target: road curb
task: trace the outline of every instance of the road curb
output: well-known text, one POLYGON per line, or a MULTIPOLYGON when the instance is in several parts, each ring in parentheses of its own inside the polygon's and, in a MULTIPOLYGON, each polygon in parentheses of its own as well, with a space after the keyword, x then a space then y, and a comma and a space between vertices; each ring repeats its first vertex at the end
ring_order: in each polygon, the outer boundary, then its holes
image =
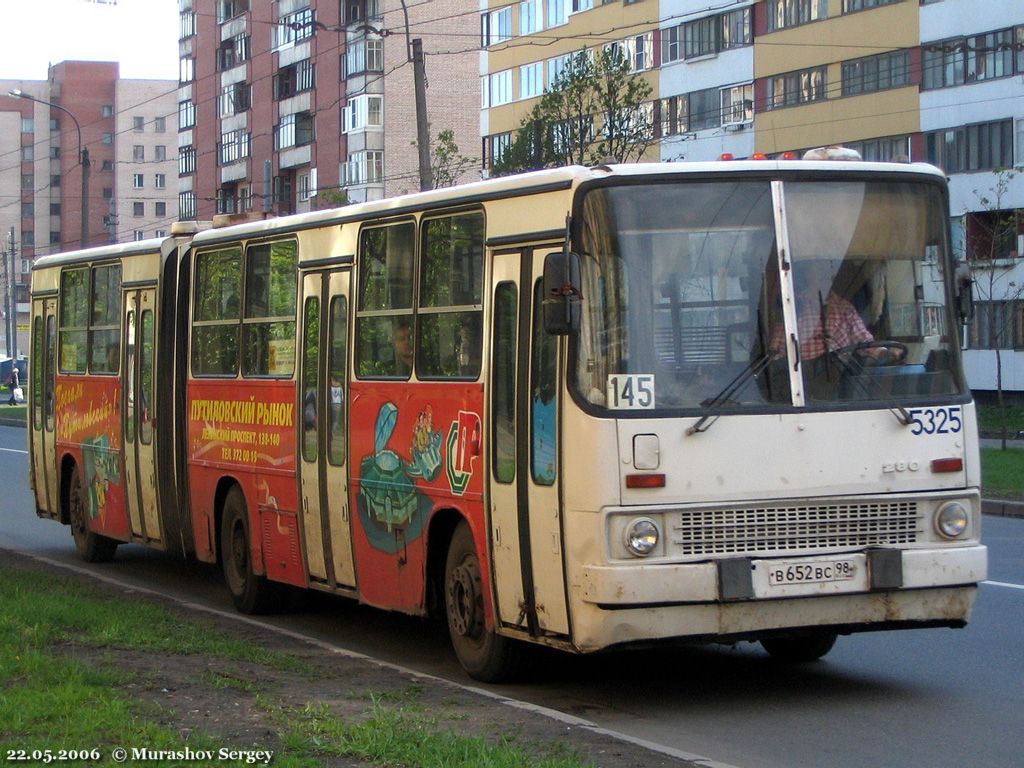
POLYGON ((997 499, 982 499, 982 513, 986 515, 1019 518, 1024 518, 1024 502, 1012 501, 997 499))

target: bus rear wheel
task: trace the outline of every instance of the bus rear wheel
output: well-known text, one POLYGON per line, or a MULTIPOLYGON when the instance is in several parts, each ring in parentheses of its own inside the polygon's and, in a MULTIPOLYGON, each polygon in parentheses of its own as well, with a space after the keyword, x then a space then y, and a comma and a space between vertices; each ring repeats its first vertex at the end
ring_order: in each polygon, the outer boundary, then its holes
POLYGON ((91 563, 109 562, 113 558, 119 542, 91 531, 89 525, 88 506, 77 466, 72 472, 70 482, 68 498, 70 525, 77 552, 83 561, 91 563))
POLYGON ((445 603, 449 632, 454 649, 462 666, 472 678, 484 682, 498 682, 507 679, 515 673, 516 642, 498 635, 486 627, 484 608, 485 597, 482 586, 480 565, 470 527, 464 520, 457 527, 450 543, 446 561, 444 587, 445 603))
POLYGON ((836 633, 823 632, 811 634, 765 638, 760 641, 763 648, 774 658, 784 662, 799 663, 815 661, 825 656, 833 647, 837 639, 836 633))
POLYGON ((253 572, 252 565, 249 524, 245 499, 241 489, 235 485, 225 498, 221 527, 221 561, 226 584, 237 609, 244 614, 261 614, 271 612, 276 609, 279 599, 279 589, 264 577, 253 572))

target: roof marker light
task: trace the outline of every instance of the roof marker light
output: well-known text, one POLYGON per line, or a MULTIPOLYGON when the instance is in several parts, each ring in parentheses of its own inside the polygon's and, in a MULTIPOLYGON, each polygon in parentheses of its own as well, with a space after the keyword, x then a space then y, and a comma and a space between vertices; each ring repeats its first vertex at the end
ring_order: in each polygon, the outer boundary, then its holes
POLYGON ((769 158, 765 153, 759 152, 755 152, 751 157, 751 159, 756 160, 765 160, 769 158))
POLYGON ((720 155, 719 160, 726 161, 730 161, 734 159, 734 154, 727 152, 720 155))
POLYGON ((799 157, 798 153, 791 151, 782 152, 781 159, 786 160, 797 160, 799 157))

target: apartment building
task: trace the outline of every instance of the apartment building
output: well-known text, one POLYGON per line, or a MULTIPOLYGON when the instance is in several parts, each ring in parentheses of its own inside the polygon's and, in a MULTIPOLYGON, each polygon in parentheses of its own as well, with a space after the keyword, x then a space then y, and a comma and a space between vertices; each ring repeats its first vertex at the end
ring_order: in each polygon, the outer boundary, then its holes
POLYGON ((697 0, 524 0, 481 0, 481 115, 482 173, 487 173, 544 91, 561 71, 565 57, 582 49, 617 45, 628 54, 633 70, 654 86, 649 111, 657 158, 671 161, 778 155, 834 143, 856 148, 866 159, 927 161, 942 167, 950 176, 954 250, 974 268, 977 311, 965 339, 969 384, 975 389, 995 389, 998 347, 1004 388, 1024 392, 1024 174, 1009 170, 1024 164, 1024 5, 1017 0, 771 0, 708 3, 697 0))
POLYGON ((157 147, 140 140, 175 112, 175 82, 122 80, 116 62, 66 61, 50 66, 47 80, 0 80, 0 234, 0 250, 16 253, 15 284, 19 318, 27 317, 31 262, 37 256, 81 247, 155 236, 177 219, 177 176, 173 172, 176 147, 172 141, 163 142, 166 160, 156 163, 157 147), (137 218, 132 215, 133 201, 146 189, 145 208, 137 218), (88 152, 88 175, 83 185, 82 151, 88 152), (134 178, 140 177, 141 189, 133 189, 134 178), (134 147, 147 144, 140 153, 134 147))
POLYGON ((475 148, 478 137, 475 102, 477 8, 454 0, 409 4, 390 0, 179 0, 181 65, 178 112, 178 166, 181 218, 208 218, 217 213, 259 212, 278 215, 351 202, 371 200, 419 189, 416 112, 410 40, 422 40, 427 78, 427 113, 433 139, 443 129, 453 129, 460 146, 475 148))

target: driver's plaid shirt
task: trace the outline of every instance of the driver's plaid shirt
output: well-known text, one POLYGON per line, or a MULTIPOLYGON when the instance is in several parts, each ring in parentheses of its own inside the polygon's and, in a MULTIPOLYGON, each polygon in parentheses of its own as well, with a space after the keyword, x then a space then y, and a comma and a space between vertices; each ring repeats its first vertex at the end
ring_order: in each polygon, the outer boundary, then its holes
MULTIPOLYGON (((828 336, 823 334, 821 328, 821 309, 816 303, 812 305, 808 304, 801 309, 797 319, 800 357, 804 361, 816 359, 829 351, 835 351, 850 345, 873 340, 860 315, 850 302, 834 293, 830 293, 825 304, 826 325, 828 329, 828 336)), ((770 349, 781 353, 785 346, 784 328, 777 324, 772 335, 770 349)))

